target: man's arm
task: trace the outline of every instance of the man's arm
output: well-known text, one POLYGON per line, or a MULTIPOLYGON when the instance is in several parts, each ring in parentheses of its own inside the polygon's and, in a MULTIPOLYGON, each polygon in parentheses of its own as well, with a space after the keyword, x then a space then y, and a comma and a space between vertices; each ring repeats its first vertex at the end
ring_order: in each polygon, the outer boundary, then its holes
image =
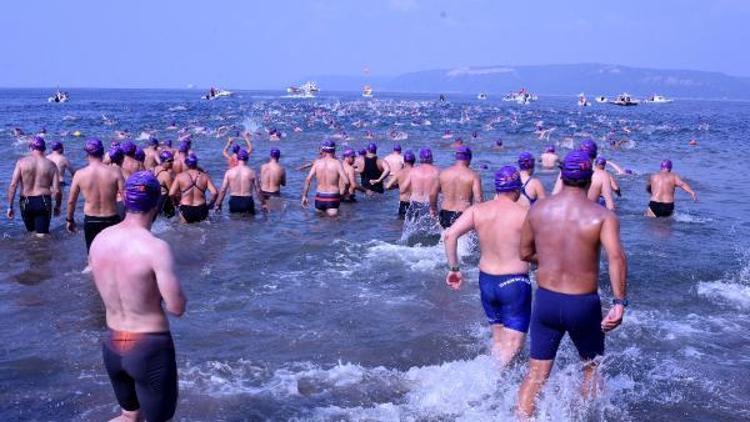
POLYGON ((158 245, 155 249, 153 256, 152 264, 158 288, 165 306, 165 310, 171 314, 178 317, 182 316, 185 312, 187 300, 184 294, 181 286, 174 271, 174 266, 172 253, 170 248, 166 242, 158 240, 158 245))
MULTIPOLYGON (((600 234, 600 241, 607 254, 610 280, 615 299, 626 299, 627 264, 625 254, 620 239, 620 228, 619 221, 616 215, 608 212, 608 216, 604 220, 600 234)), ((604 331, 609 331, 619 326, 622 321, 624 310, 624 305, 614 305, 602 322, 602 327, 604 331)))
POLYGON ((652 176, 649 176, 646 187, 646 191, 650 194, 652 194, 652 184, 651 180, 652 176))
POLYGON ((337 162, 338 166, 337 171, 338 169, 339 181, 338 183, 339 187, 339 191, 341 195, 345 195, 347 192, 347 187, 349 179, 347 175, 341 162, 337 162))
POLYGON ((398 183, 398 173, 397 173, 385 183, 384 186, 385 189, 388 190, 392 189, 393 185, 397 183, 398 183))
POLYGON ((561 177, 561 174, 558 174, 555 184, 552 191, 552 195, 554 195, 558 193, 562 190, 563 185, 561 177))
POLYGON ((308 202, 307 196, 309 192, 311 186, 312 180, 315 175, 317 162, 314 162, 312 166, 308 175, 305 180, 302 194, 301 201, 302 206, 307 206, 308 202))
POLYGON ((391 171, 390 166, 387 161, 382 160, 381 165, 383 169, 383 170, 379 178, 374 180, 369 181, 372 184, 376 184, 381 182, 389 175, 391 171))
POLYGON ((211 194, 211 200, 208 204, 208 207, 211 208, 213 207, 217 199, 218 191, 211 178, 207 173, 203 173, 206 175, 207 181, 207 188, 208 190, 211 194))
POLYGON ((522 260, 531 263, 536 263, 537 261, 534 231, 530 221, 532 212, 530 210, 527 214, 522 226, 521 233, 521 237, 519 249, 519 255, 522 260))
POLYGON ((433 215, 437 215, 438 196, 441 189, 439 181, 436 181, 433 185, 432 189, 429 194, 430 209, 433 215))
POLYGON ((7 193, 8 208, 6 213, 8 218, 13 218, 14 214, 13 208, 13 204, 18 184, 20 180, 21 172, 19 163, 16 164, 7 193))
POLYGON ((242 136, 245 141, 247 148, 248 155, 252 155, 253 151, 254 148, 251 140, 252 136, 248 133, 247 132, 242 136))
POLYGON ((75 226, 74 215, 78 198, 80 191, 79 177, 81 173, 76 174, 78 175, 74 175, 71 184, 68 201, 67 200, 66 221, 66 229, 71 232, 75 232, 75 226))
POLYGON ((547 196, 546 195, 543 184, 538 179, 534 179, 533 181, 534 189, 534 193, 537 200, 543 199, 547 196))
POLYGON ((52 185, 51 189, 54 196, 55 204, 53 211, 53 216, 59 216, 62 204, 62 191, 60 188, 60 178, 63 175, 59 175, 58 172, 57 166, 53 165, 53 172, 52 185))
POLYGON ((614 201, 612 195, 612 189, 610 181, 606 180, 607 181, 603 182, 602 181, 601 194, 605 201, 606 208, 613 211, 615 210, 615 206, 614 201))
POLYGON ((224 150, 223 148, 222 154, 226 159, 230 159, 231 156, 230 155, 228 152, 229 148, 232 143, 231 137, 230 137, 225 145, 224 150))
POLYGON ((281 171, 280 185, 282 186, 286 186, 286 172, 284 168, 282 166, 281 171))
POLYGON ((691 195, 691 196, 694 202, 698 199, 697 198, 696 194, 688 184, 682 180, 679 176, 675 175, 675 185, 679 187, 691 195))
POLYGON ((473 202, 475 204, 480 204, 483 200, 483 194, 481 182, 481 179, 477 173, 474 176, 473 186, 472 184, 473 202))
POLYGON ((223 202, 229 183, 229 171, 227 171, 224 176, 222 184, 220 189, 218 195, 215 200, 216 206, 216 211, 221 211, 223 202))
POLYGON ((460 288, 463 280, 458 264, 457 246, 458 240, 461 236, 473 229, 475 225, 474 218, 475 207, 471 206, 444 232, 444 244, 446 256, 449 268, 448 274, 446 278, 446 283, 454 289, 460 288))
POLYGON ((179 180, 181 175, 177 175, 174 179, 169 189, 168 195, 173 201, 175 205, 180 204, 181 197, 180 193, 180 189, 179 180))

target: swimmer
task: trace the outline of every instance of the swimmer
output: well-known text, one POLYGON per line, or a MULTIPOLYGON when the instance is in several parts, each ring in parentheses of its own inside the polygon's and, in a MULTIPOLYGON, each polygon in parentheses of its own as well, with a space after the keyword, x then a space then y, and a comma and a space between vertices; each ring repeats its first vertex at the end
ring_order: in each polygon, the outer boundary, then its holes
POLYGON ((405 179, 403 184, 402 189, 410 192, 409 204, 406 219, 410 221, 414 221, 419 219, 426 215, 437 217, 437 203, 440 186, 439 169, 433 165, 433 155, 431 149, 427 148, 421 148, 419 155, 420 165, 413 168, 405 179))
POLYGON ((462 138, 460 137, 459 137, 455 139, 455 140, 451 145, 451 147, 456 148, 460 147, 464 145, 464 142, 462 138))
POLYGON ((198 157, 192 153, 187 156, 184 162, 186 170, 176 176, 169 193, 174 203, 179 204, 179 210, 183 223, 196 223, 204 220, 208 218, 209 210, 214 205, 218 192, 210 176, 198 168, 198 157), (211 202, 207 204, 206 193, 207 189, 211 194, 211 202))
POLYGON ((62 192, 62 187, 66 185, 64 176, 67 171, 71 177, 75 174, 75 169, 68 159, 64 154, 64 145, 60 142, 54 142, 51 147, 52 153, 48 154, 47 158, 57 165, 59 182, 62 192))
POLYGON ((173 202, 169 195, 169 191, 174 181, 175 176, 172 168, 174 161, 174 157, 171 151, 160 151, 159 158, 160 164, 153 169, 153 172, 161 187, 161 192, 158 205, 157 203, 157 215, 162 215, 168 218, 171 218, 175 216, 176 212, 173 202))
POLYGON ((363 159, 363 165, 360 170, 361 176, 361 186, 367 190, 368 195, 370 195, 374 192, 379 193, 384 193, 383 181, 390 173, 390 168, 387 162, 378 158, 377 155, 377 145, 374 143, 370 143, 367 148, 367 152, 363 159))
POLYGON ((173 171, 176 175, 181 173, 186 170, 185 162, 191 149, 191 142, 187 140, 182 140, 178 145, 177 151, 175 152, 174 156, 173 171))
MULTIPOLYGON (((578 150, 585 152, 590 158, 591 163, 593 168, 593 162, 597 155, 598 151, 598 147, 596 143, 590 138, 585 138, 581 143, 578 148, 578 150)), ((556 182, 553 188, 552 195, 559 193, 562 189, 564 185, 561 177, 563 173, 559 173, 557 177, 556 182)))
POLYGON ((367 149, 363 148, 358 151, 358 154, 355 160, 354 166, 357 171, 357 172, 361 173, 363 171, 364 167, 364 158, 367 154, 367 149))
POLYGON ((382 160, 388 165, 389 173, 388 177, 385 179, 386 183, 391 180, 396 173, 403 168, 404 164, 404 160, 401 153, 402 149, 400 144, 396 143, 393 147, 393 152, 388 155, 382 160))
MULTIPOLYGON (((89 164, 76 172, 72 179, 69 197, 67 203, 66 229, 70 232, 76 232, 76 224, 74 218, 78 195, 82 193, 84 198, 84 236, 87 254, 95 237, 106 228, 119 223, 121 219, 118 213, 117 201, 119 193, 123 191, 124 179, 121 170, 115 165, 107 165, 102 162, 104 151, 103 145, 99 139, 94 138, 87 140, 84 149, 89 164)), ((119 159, 122 153, 117 146, 109 152, 113 159, 119 159)))
POLYGON ((472 150, 466 146, 459 146, 455 153, 455 161, 454 165, 440 172, 439 179, 443 202, 439 214, 439 221, 442 228, 447 229, 459 218, 464 211, 472 205, 482 203, 483 197, 480 175, 470 168, 472 156, 472 150))
MULTIPOLYGON (((233 138, 229 137, 227 143, 222 152, 223 156, 226 158, 228 167, 230 168, 236 166, 238 162, 238 158, 237 155, 241 148, 239 144, 235 143, 234 142, 233 138)), ((246 132, 246 136, 243 138, 245 141, 247 149, 246 152, 251 156, 253 149, 253 147, 249 133, 246 132)))
POLYGON ((519 249, 522 227, 528 210, 518 203, 522 184, 518 170, 512 166, 506 166, 495 172, 495 199, 469 207, 444 234, 445 250, 449 268, 446 282, 452 289, 458 290, 464 281, 458 264, 457 245, 459 237, 474 229, 477 233, 481 251, 479 263, 479 284, 482 304, 492 331, 492 354, 503 365, 507 365, 519 352, 523 346, 531 315, 532 289, 528 274, 530 265, 519 257, 519 249))
POLYGON ((281 187, 286 185, 286 172, 283 166, 279 163, 281 152, 278 148, 274 147, 270 151, 268 162, 264 164, 260 167, 259 192, 261 197, 262 208, 267 211, 269 200, 273 197, 281 197, 281 187))
MULTIPOLYGON (((356 152, 351 148, 346 148, 343 153, 343 158, 342 162, 346 176, 346 192, 342 198, 342 202, 352 203, 356 201, 356 192, 357 190, 365 192, 365 189, 360 186, 357 181, 356 172, 354 165, 356 152)), ((385 185, 389 185, 387 181, 385 185)))
POLYGON ((335 142, 331 140, 325 140, 321 147, 322 158, 316 160, 305 180, 301 201, 302 207, 307 207, 309 202, 308 195, 313 178, 317 178, 317 183, 315 201, 315 207, 317 211, 332 217, 337 216, 342 196, 345 192, 347 178, 342 163, 335 159, 335 142))
POLYGON ((225 176, 216 201, 216 211, 221 213, 223 200, 228 189, 230 193, 229 206, 229 213, 255 215, 255 204, 253 198, 256 187, 256 178, 255 171, 246 164, 250 156, 246 150, 242 149, 237 153, 238 164, 225 172, 225 176))
POLYGON ((136 152, 138 148, 132 140, 127 140, 123 142, 121 147, 124 154, 124 158, 120 167, 122 168, 124 178, 127 179, 128 177, 136 172, 144 170, 143 163, 139 162, 135 157, 136 152))
POLYGON ((548 145, 545 149, 544 153, 541 156, 541 160, 542 166, 545 170, 549 170, 557 168, 559 164, 559 157, 556 153, 554 145, 548 145))
POLYGON ((530 207, 537 201, 545 197, 545 193, 544 188, 540 180, 533 176, 535 168, 535 159, 531 153, 527 152, 523 152, 519 155, 518 162, 522 184, 520 192, 519 203, 526 208, 530 207))
POLYGON ((158 139, 154 137, 150 137, 148 144, 144 150, 145 154, 145 158, 143 163, 145 170, 151 170, 160 164, 159 155, 159 143, 158 139))
POLYGON ((172 418, 176 409, 178 394, 178 379, 174 344, 171 336, 167 313, 180 318, 186 310, 186 299, 174 270, 174 261, 170 245, 150 234, 151 225, 157 212, 160 184, 151 173, 143 171, 132 175, 125 184, 124 200, 127 214, 123 222, 103 231, 92 244, 89 259, 95 285, 105 307, 107 331, 103 339, 102 353, 105 367, 121 411, 120 420, 166 421, 172 418))
POLYGON ((592 181, 588 193, 589 199, 600 204, 610 210, 615 210, 614 200, 612 195, 613 191, 619 193, 619 188, 613 178, 605 169, 608 161, 603 157, 597 157, 594 162, 592 181), (616 188, 612 189, 614 185, 616 188))
POLYGON ((496 141, 494 146, 493 149, 500 151, 501 151, 505 148, 504 147, 503 139, 499 138, 496 141))
POLYGON ((671 160, 666 159, 661 162, 660 167, 660 172, 650 175, 646 189, 651 195, 649 205, 645 213, 646 217, 668 217, 672 215, 674 211, 675 193, 677 186, 691 195, 693 201, 697 201, 697 195, 687 183, 678 175, 672 172, 673 165, 671 160))
POLYGON ((413 168, 416 160, 415 154, 411 150, 407 150, 403 155, 404 161, 404 167, 395 174, 385 185, 385 189, 391 189, 394 185, 398 187, 399 191, 399 199, 398 216, 401 220, 405 218, 410 202, 410 190, 405 188, 404 185, 406 179, 413 168))
POLYGON ((619 220, 613 212, 590 201, 587 195, 593 172, 590 157, 585 151, 571 151, 564 159, 561 170, 564 185, 560 193, 540 201, 530 209, 522 229, 520 253, 522 260, 539 263, 536 277, 538 287, 534 297, 530 330, 530 357, 528 371, 520 388, 517 412, 523 417, 531 417, 535 410, 535 402, 551 372, 556 354, 563 336, 568 333, 584 364, 582 390, 584 397, 589 398, 597 394, 596 357, 604 354, 604 333, 613 330, 621 324, 627 303, 626 294, 627 263, 620 239, 619 220), (614 298, 612 306, 604 319, 598 292, 600 246, 605 248, 608 264, 608 270, 614 298))
POLYGON ((60 213, 62 198, 60 186, 60 178, 57 165, 45 157, 46 143, 42 137, 36 136, 31 141, 29 145, 30 152, 28 156, 19 159, 16 163, 8 190, 8 207, 6 213, 8 219, 14 219, 14 198, 20 182, 21 188, 21 195, 19 199, 19 206, 24 224, 27 232, 32 233, 37 237, 44 237, 49 234, 50 221, 53 215, 57 217, 60 213), (53 209, 52 200, 53 195, 55 203, 53 209))

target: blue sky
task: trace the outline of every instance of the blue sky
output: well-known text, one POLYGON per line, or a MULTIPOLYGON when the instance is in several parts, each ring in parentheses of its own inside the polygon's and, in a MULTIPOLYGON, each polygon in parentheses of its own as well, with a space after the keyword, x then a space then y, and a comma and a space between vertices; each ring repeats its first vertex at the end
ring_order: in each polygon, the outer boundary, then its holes
POLYGON ((750 37, 750 0, 464 0, 458 1, 396 0, 309 0, 237 1, 219 0, 126 0, 5 1, 0 6, 0 87, 66 86, 71 87, 174 87, 218 85, 233 88, 281 88, 315 74, 360 75, 367 66, 373 76, 393 75, 413 71, 464 66, 581 63, 592 62, 647 67, 718 71, 739 76, 750 76, 750 56, 746 50, 750 37))

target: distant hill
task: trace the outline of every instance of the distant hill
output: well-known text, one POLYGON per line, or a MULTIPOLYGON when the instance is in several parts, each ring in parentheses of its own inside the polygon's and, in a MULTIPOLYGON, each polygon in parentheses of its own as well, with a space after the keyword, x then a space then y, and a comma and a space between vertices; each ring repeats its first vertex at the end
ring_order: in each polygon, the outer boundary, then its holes
POLYGON ((358 91, 366 83, 371 84, 377 92, 448 93, 476 94, 480 92, 491 94, 504 94, 524 87, 539 95, 576 95, 583 92, 590 96, 604 95, 612 96, 626 91, 636 97, 657 94, 673 97, 745 99, 750 99, 750 78, 730 76, 722 73, 700 71, 648 69, 614 65, 592 64, 569 65, 467 67, 414 72, 392 77, 369 78, 357 76, 319 76, 314 78, 324 91, 358 91))

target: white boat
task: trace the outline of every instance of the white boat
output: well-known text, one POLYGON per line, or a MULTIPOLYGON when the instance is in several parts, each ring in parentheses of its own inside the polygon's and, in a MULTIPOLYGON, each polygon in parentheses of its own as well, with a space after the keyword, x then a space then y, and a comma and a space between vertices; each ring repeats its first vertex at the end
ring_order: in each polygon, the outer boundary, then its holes
POLYGON ((581 93, 580 95, 579 93, 577 104, 582 107, 590 106, 591 105, 588 101, 583 93, 581 93))
POLYGON ((477 95, 477 99, 480 100, 486 100, 487 98, 487 94, 483 92, 481 92, 477 95))
POLYGON ((635 106, 639 104, 639 100, 636 99, 632 97, 628 94, 626 93, 622 93, 613 101, 609 103, 612 104, 620 106, 635 106))
POLYGON ((607 97, 603 96, 599 96, 595 98, 595 101, 598 103, 607 103, 608 101, 607 97))
POLYGON ((300 98, 312 98, 316 96, 320 91, 316 83, 312 81, 309 81, 298 87, 291 86, 287 88, 287 92, 291 97, 300 98))
POLYGON ((510 102, 515 102, 518 104, 527 104, 534 101, 538 100, 537 96, 529 92, 524 88, 523 88, 517 92, 511 92, 503 97, 503 101, 510 102))
POLYGON ((370 98, 373 97, 373 90, 371 86, 367 85, 366 85, 363 87, 362 96, 366 98, 370 98))
POLYGON ((69 101, 69 94, 66 92, 58 89, 54 95, 49 97, 48 98, 48 102, 51 103, 65 103, 69 101))
POLYGON ((234 95, 234 93, 230 91, 222 89, 216 89, 212 87, 207 94, 202 97, 204 99, 209 100, 213 100, 218 99, 224 97, 230 97, 234 95))
POLYGON ((660 95, 653 95, 649 97, 643 102, 649 103, 664 104, 673 102, 673 100, 660 95))

